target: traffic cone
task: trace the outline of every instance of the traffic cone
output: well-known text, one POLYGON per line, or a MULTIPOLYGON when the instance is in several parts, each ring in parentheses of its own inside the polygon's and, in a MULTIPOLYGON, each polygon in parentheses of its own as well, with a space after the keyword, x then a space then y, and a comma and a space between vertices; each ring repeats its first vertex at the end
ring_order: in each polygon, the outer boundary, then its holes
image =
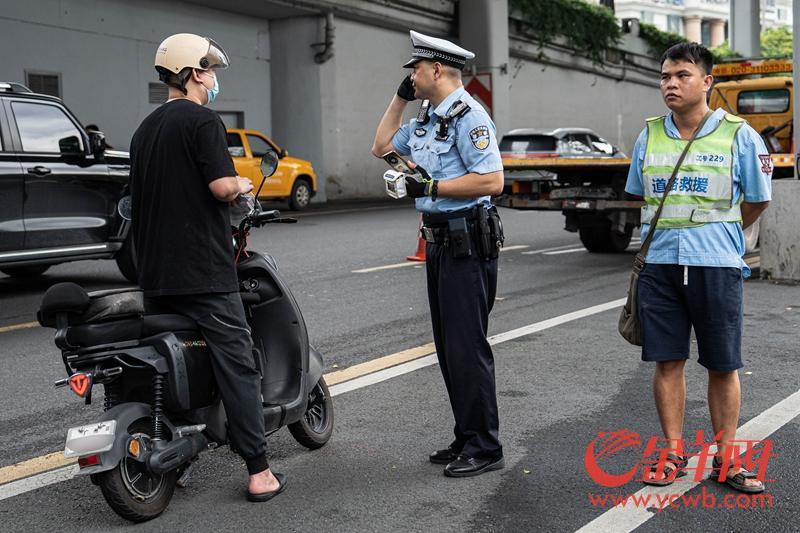
MULTIPOLYGON (((426 242, 421 236, 420 230, 418 229, 418 242, 417 249, 414 255, 406 256, 407 261, 426 262, 426 255, 425 250, 426 246, 426 242)), ((422 222, 420 222, 420 228, 421 229, 422 222)))

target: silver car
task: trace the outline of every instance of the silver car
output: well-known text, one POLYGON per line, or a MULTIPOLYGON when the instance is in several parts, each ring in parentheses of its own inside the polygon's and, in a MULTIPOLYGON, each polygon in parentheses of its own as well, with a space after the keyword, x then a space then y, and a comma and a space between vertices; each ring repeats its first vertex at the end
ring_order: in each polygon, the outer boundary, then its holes
POLYGON ((536 158, 559 157, 577 158, 610 157, 624 158, 626 156, 610 143, 599 136, 591 130, 586 128, 567 128, 545 129, 522 128, 512 130, 502 137, 499 146, 502 158, 536 158))

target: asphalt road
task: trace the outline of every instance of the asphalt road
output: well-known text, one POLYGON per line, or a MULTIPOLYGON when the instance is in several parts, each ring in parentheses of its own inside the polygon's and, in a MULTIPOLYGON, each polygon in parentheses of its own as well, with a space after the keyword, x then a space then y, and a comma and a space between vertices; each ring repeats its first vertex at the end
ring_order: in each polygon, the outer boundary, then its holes
MULTIPOLYGON (((589 502, 588 493, 629 495, 643 488, 636 480, 613 490, 600 487, 587 474, 583 452, 600 431, 633 430, 645 440, 660 433, 651 394, 652 366, 641 362, 637 349, 626 344, 616 333, 617 308, 566 321, 564 315, 623 298, 633 253, 601 255, 582 251, 577 235, 563 231, 561 214, 502 211, 509 250, 501 255, 498 297, 489 325, 492 336, 539 322, 535 332, 494 345, 506 469, 470 479, 450 480, 426 460, 428 452, 449 443, 452 420, 438 367, 433 365, 335 396, 336 430, 328 446, 308 453, 284 429, 270 438, 272 468, 290 475, 287 491, 268 504, 248 504, 243 498, 245 472, 241 461, 226 449, 203 454, 188 488, 177 491, 166 513, 138 530, 341 531, 575 531, 607 511, 589 502)), ((255 233, 252 247, 274 254, 304 313, 312 342, 325 354, 326 373, 431 342, 423 266, 417 265, 359 273, 353 271, 400 263, 414 250, 417 215, 408 206, 373 206, 362 210, 330 210, 303 215, 298 224, 269 226, 255 233)), ((74 281, 93 289, 127 285, 111 261, 95 261, 56 266, 38 280, 25 282, 0 277, 0 336, 2 403, 0 414, 0 468, 61 450, 66 428, 91 419, 100 406, 85 407, 71 392, 51 386, 64 373, 49 330, 36 327, 3 331, 3 327, 30 322, 46 286, 61 281, 74 281)), ((766 419, 761 413, 799 390, 797 367, 800 287, 749 280, 746 284, 745 358, 747 365, 741 375, 744 398, 741 422, 766 419)), ((776 457, 769 461, 771 508, 729 509, 680 507, 653 514, 638 530, 796 531, 800 516, 797 506, 799 476, 794 452, 800 451, 797 418, 771 432, 776 457)), ((108 509, 98 489, 83 479, 77 478, 0 500, 0 530, 117 530, 128 525, 108 509)), ((711 434, 705 398, 706 371, 695 363, 687 365, 687 438, 702 429, 711 434)), ((613 456, 605 467, 625 471, 641 457, 641 451, 628 449, 613 456)), ((707 481, 685 494, 714 494, 721 500, 728 489, 707 481)))

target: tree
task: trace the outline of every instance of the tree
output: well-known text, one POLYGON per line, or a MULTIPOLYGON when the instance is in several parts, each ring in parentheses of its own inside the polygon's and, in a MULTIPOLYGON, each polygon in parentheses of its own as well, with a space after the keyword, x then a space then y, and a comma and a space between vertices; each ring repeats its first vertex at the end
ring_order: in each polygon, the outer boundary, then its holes
POLYGON ((791 57, 793 50, 792 31, 787 27, 776 27, 774 28, 768 28, 763 31, 761 35, 761 46, 762 56, 769 57, 791 57))
MULTIPOLYGON (((793 52, 792 31, 787 27, 777 27, 773 28, 767 28, 762 31, 761 38, 761 56, 766 57, 791 57, 793 52)), ((731 50, 728 40, 711 50, 717 60, 738 58, 742 55, 731 50)))

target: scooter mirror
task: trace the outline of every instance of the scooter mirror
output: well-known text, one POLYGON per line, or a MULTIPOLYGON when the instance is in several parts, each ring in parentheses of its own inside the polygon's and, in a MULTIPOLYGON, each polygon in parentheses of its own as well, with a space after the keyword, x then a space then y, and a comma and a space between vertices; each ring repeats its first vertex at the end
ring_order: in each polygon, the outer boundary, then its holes
POLYGON ((267 152, 263 156, 261 160, 260 167, 261 174, 266 178, 272 176, 276 171, 278 166, 279 160, 279 156, 273 149, 269 148, 267 152))

